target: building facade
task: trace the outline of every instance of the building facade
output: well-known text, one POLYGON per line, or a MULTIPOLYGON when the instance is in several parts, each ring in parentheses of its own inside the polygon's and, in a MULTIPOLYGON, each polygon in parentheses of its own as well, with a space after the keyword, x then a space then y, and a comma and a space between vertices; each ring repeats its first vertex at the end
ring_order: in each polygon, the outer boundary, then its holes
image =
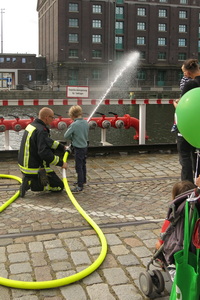
POLYGON ((131 85, 139 87, 176 87, 182 75, 181 66, 184 60, 191 57, 199 58, 200 54, 200 0, 97 0, 38 0, 37 8, 39 21, 39 55, 46 57, 48 79, 55 84, 68 85, 86 85, 93 86, 103 84, 108 77, 113 67, 117 61, 131 51, 139 51, 141 64, 136 77, 132 79, 131 85))
POLYGON ((25 86, 29 87, 29 85, 33 87, 34 82, 38 81, 42 82, 46 81, 46 59, 42 57, 36 57, 36 54, 18 54, 0 53, 0 89, 4 88, 15 89, 21 89, 25 86))

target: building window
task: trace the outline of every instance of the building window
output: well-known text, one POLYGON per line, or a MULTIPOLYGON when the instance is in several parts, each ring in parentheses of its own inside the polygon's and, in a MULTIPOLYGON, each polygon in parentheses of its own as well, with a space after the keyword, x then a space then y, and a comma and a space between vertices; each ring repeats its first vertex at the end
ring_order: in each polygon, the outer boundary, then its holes
POLYGON ((102 6, 100 5, 92 5, 92 12, 95 13, 102 13, 102 6))
POLYGON ((167 17, 167 10, 165 9, 159 9, 158 14, 159 17, 167 17))
POLYGON ((95 28, 102 28, 102 21, 100 20, 92 20, 92 27, 95 28))
POLYGON ((158 38, 158 46, 166 46, 166 38, 158 38))
POLYGON ((167 30, 167 24, 163 24, 165 23, 161 24, 158 24, 158 31, 161 32, 166 32, 167 30))
POLYGON ((179 19, 186 19, 187 17, 187 12, 185 11, 179 11, 179 19))
POLYGON ((92 53, 92 58, 102 58, 102 51, 100 50, 93 50, 92 53))
POLYGON ((146 23, 144 22, 138 22, 137 25, 137 30, 144 30, 142 31, 146 30, 146 23))
POLYGON ((69 49, 69 57, 76 57, 77 59, 78 55, 78 50, 76 49, 69 49))
POLYGON ((117 5, 116 10, 116 18, 119 19, 123 19, 124 17, 124 8, 122 7, 118 7, 117 5))
POLYGON ((145 45, 146 44, 145 37, 137 37, 137 45, 145 45))
POLYGON ((0 63, 3 63, 4 61, 4 57, 0 57, 0 63))
POLYGON ((180 0, 180 4, 188 4, 188 0, 180 0))
POLYGON ((11 58, 9 57, 7 57, 6 60, 6 62, 11 62, 11 58))
POLYGON ((182 61, 186 60, 186 53, 178 53, 178 60, 182 60, 182 61))
POLYGON ((69 27, 78 27, 78 19, 69 19, 69 27))
POLYGON ((115 30, 116 28, 115 32, 118 34, 123 34, 124 32, 124 22, 120 21, 116 21, 115 26, 115 30))
POLYGON ((101 43, 101 39, 102 39, 101 35, 92 35, 92 43, 101 43))
POLYGON ((158 52, 158 60, 166 60, 166 52, 158 52))
POLYGON ((78 81, 78 70, 76 69, 69 69, 68 72, 68 84, 71 85, 77 85, 78 81))
POLYGON ((179 33, 183 32, 183 33, 187 32, 187 26, 185 25, 179 25, 179 33))
POLYGON ((116 0, 116 4, 123 4, 124 2, 124 0, 116 0))
POLYGON ((12 58, 12 62, 16 62, 17 59, 14 57, 12 58))
POLYGON ((26 63, 26 58, 22 58, 22 63, 26 63))
POLYGON ((124 47, 124 42, 123 37, 120 36, 116 36, 115 39, 115 48, 118 49, 123 49, 124 47))
POLYGON ((138 71, 137 75, 137 79, 140 80, 145 80, 146 78, 146 72, 142 70, 141 70, 139 71, 138 71))
POLYGON ((78 12, 79 10, 78 4, 76 3, 69 3, 69 12, 78 12))
POLYGON ((138 8, 137 11, 137 15, 140 16, 146 16, 146 8, 138 8))
POLYGON ((101 70, 99 69, 93 69, 92 72, 92 78, 93 80, 97 80, 101 79, 101 70))
POLYGON ((159 0, 160 3, 168 3, 168 0, 159 0))
POLYGON ((141 51, 140 54, 140 58, 142 59, 146 59, 146 52, 145 51, 141 51))
POLYGON ((23 76, 23 81, 27 81, 25 82, 29 81, 32 81, 32 75, 29 73, 24 73, 23 76))
POLYGON ((158 77, 157 75, 158 79, 158 86, 163 86, 165 81, 165 76, 166 72, 164 71, 158 71, 158 77))
POLYGON ((178 39, 178 46, 181 47, 185 47, 186 45, 186 39, 178 39))
POLYGON ((78 42, 78 34, 69 34, 69 42, 78 42))

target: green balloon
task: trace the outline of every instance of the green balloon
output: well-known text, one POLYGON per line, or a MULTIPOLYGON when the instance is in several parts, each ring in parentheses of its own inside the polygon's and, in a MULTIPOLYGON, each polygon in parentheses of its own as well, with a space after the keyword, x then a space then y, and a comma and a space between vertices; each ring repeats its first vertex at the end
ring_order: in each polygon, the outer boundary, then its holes
POLYGON ((200 148, 200 87, 199 87, 192 89, 183 95, 180 100, 176 108, 176 121, 178 129, 188 143, 197 148, 200 148))

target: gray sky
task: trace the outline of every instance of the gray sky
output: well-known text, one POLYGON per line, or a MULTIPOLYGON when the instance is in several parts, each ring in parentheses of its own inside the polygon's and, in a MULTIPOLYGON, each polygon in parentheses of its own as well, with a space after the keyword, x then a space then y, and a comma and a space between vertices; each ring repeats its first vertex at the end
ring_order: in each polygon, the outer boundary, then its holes
MULTIPOLYGON (((5 8, 3 15, 3 39, 1 38, 1 46, 3 41, 3 53, 25 53, 34 54, 38 55, 38 14, 36 10, 37 4, 37 0, 0 0, 0 10, 5 8)), ((0 13, 0 18, 2 15, 0 13)), ((1 26, 1 21, 0 26, 1 26)), ((1 30, 0 34, 1 35, 1 30)))

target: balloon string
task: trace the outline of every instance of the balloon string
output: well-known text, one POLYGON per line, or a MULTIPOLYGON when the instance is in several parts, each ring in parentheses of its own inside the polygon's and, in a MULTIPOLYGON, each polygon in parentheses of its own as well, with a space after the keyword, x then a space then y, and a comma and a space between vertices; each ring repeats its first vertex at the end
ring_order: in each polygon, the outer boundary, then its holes
POLYGON ((195 178, 195 183, 197 178, 197 176, 200 175, 196 173, 198 172, 199 158, 200 154, 199 149, 196 149, 197 156, 196 165, 195 178))

